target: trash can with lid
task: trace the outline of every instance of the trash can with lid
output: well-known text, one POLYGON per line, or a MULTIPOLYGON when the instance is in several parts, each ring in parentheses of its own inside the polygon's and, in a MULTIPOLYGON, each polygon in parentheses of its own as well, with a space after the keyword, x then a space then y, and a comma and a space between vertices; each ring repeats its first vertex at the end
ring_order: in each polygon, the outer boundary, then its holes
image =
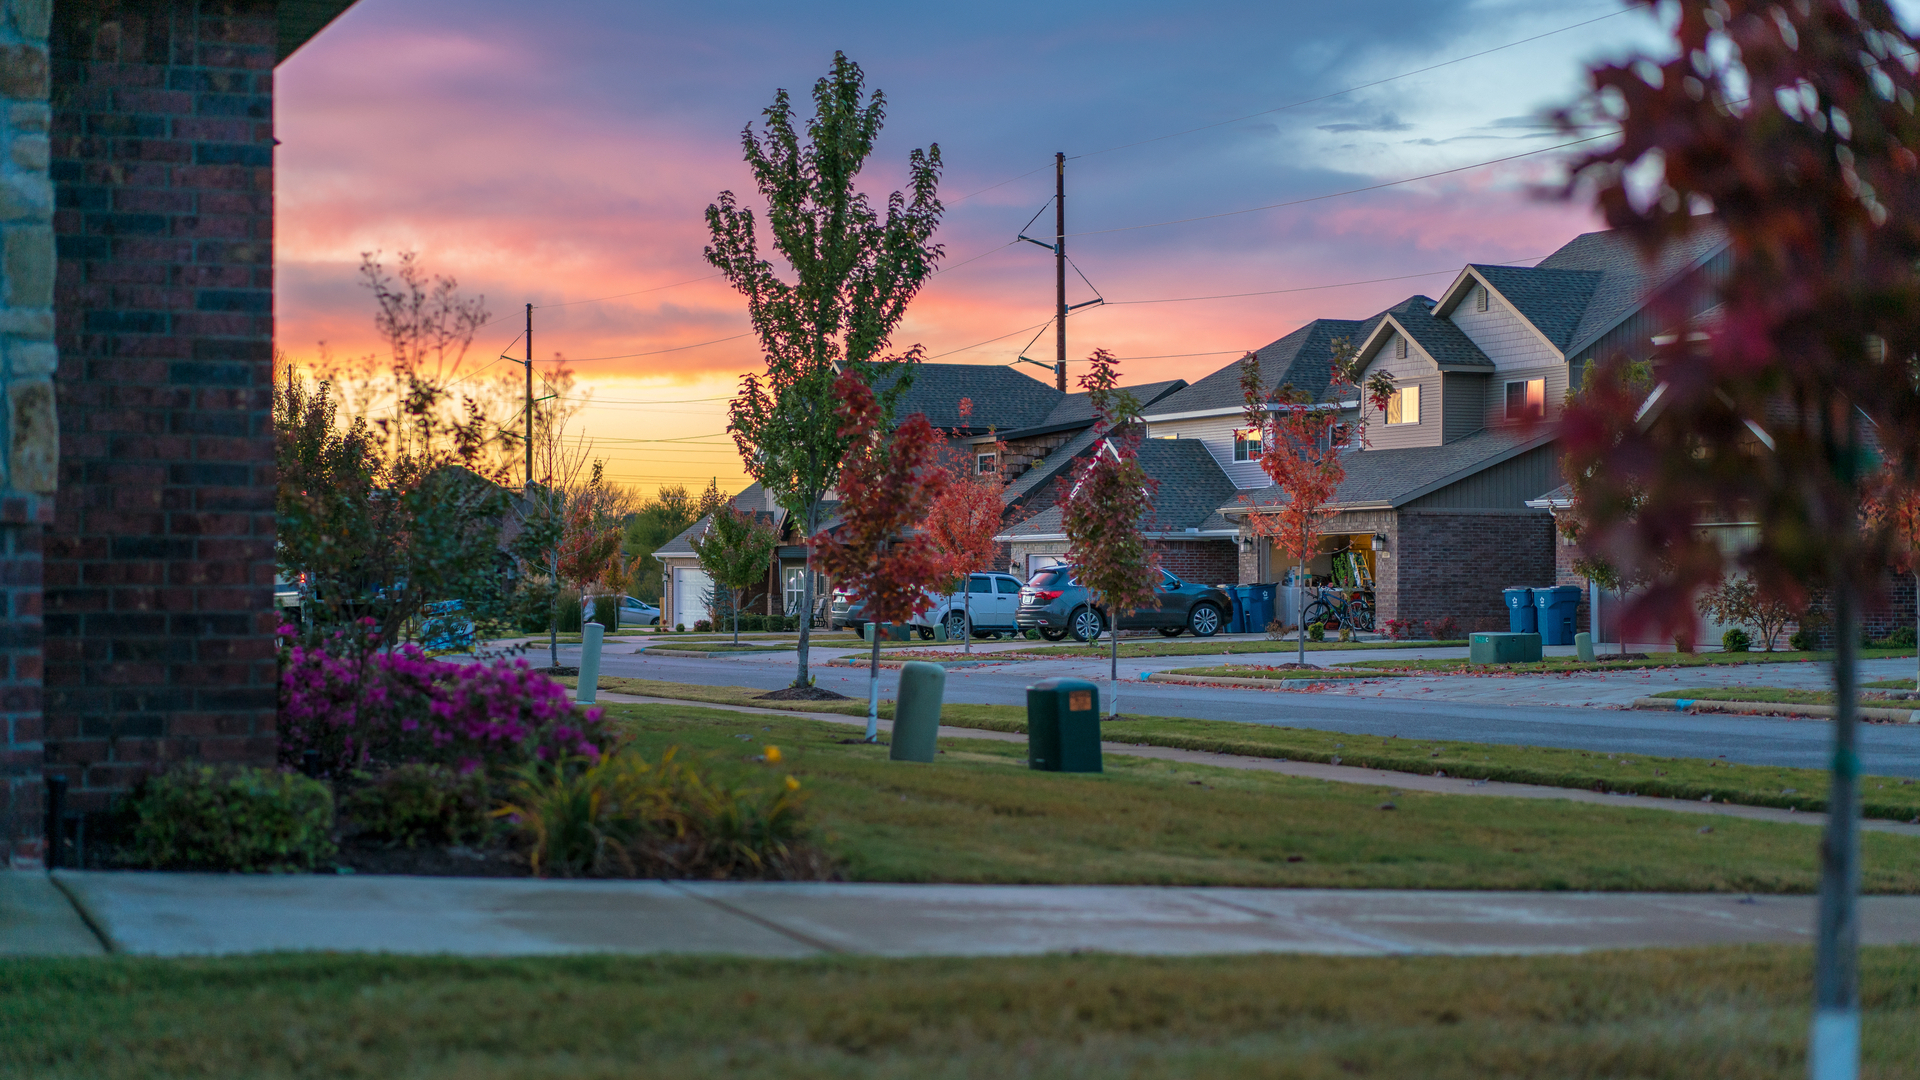
POLYGON ((1030 769, 1044 771, 1077 772, 1103 772, 1100 744, 1098 691, 1092 682, 1070 678, 1049 678, 1027 686, 1030 769))
POLYGON ((1577 628, 1578 607, 1582 590, 1577 586, 1568 585, 1533 589, 1534 606, 1537 610, 1538 630, 1546 645, 1572 645, 1577 628))
POLYGON ((1220 586, 1233 600, 1233 609, 1228 632, 1237 634, 1256 632, 1250 620, 1250 611, 1252 600, 1252 587, 1247 585, 1220 586))
POLYGON ((1275 618, 1275 601, 1278 585, 1273 583, 1261 583, 1248 586, 1249 592, 1247 619, 1250 634, 1265 632, 1268 626, 1275 618))
POLYGON ((1526 587, 1509 587, 1502 592, 1509 612, 1509 633, 1534 633, 1538 631, 1533 589, 1526 587))

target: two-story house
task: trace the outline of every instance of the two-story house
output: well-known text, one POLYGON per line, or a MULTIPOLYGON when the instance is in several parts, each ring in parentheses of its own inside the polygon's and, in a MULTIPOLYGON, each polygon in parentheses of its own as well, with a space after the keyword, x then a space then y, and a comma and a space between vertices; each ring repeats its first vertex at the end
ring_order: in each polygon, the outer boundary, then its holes
MULTIPOLYGON (((1648 356, 1659 325, 1651 302, 1680 274, 1698 270, 1712 273, 1727 256, 1725 241, 1714 233, 1691 238, 1647 262, 1621 235, 1603 232, 1582 235, 1533 267, 1468 264, 1436 300, 1416 295, 1364 320, 1316 319, 1257 352, 1265 387, 1289 384, 1365 433, 1343 457, 1346 476, 1333 501, 1320 553, 1306 568, 1316 579, 1331 576, 1336 553, 1351 551, 1373 582, 1378 619, 1457 620, 1463 629, 1504 624, 1503 586, 1546 584, 1557 578, 1551 514, 1533 502, 1561 485, 1554 423, 1588 362, 1618 352, 1648 356), (1335 341, 1343 338, 1358 348, 1357 384, 1382 371, 1391 374, 1396 391, 1383 409, 1365 401, 1352 386, 1331 381, 1335 341)), ((1247 520, 1285 502, 1259 465, 1262 431, 1246 426, 1237 361, 1144 410, 1150 442, 1196 440, 1235 487, 1198 540, 1235 552, 1239 582, 1280 581, 1290 567, 1283 553, 1255 538, 1247 520)), ((1008 531, 1015 557, 1059 543, 1037 532, 1038 521, 1008 531)))

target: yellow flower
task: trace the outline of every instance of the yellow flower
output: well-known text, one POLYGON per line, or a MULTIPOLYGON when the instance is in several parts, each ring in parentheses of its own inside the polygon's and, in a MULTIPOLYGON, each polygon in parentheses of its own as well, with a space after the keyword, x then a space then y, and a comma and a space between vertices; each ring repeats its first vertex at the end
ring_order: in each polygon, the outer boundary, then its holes
POLYGON ((787 775, 785 782, 786 786, 789 791, 797 791, 801 786, 800 782, 792 775, 787 775))
POLYGON ((782 759, 782 755, 780 750, 777 746, 769 745, 765 748, 765 760, 770 764, 778 764, 782 759))

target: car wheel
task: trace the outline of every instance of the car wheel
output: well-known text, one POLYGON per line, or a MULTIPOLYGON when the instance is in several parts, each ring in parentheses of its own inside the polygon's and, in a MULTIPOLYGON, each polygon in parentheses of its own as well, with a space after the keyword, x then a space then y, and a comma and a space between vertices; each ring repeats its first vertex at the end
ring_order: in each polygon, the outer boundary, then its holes
POLYGON ((1203 603, 1193 607, 1189 617, 1189 626, 1196 637, 1211 637, 1220 630, 1223 620, 1220 609, 1211 604, 1203 603))
POLYGON ((1103 621, 1098 613, 1089 607, 1079 607, 1069 617, 1070 632, 1080 642, 1091 642, 1097 640, 1103 628, 1103 621))
POLYGON ((1061 641, 1067 636, 1067 632, 1059 629, 1042 627, 1038 629, 1040 634, 1045 640, 1052 641, 1061 641))
POLYGON ((964 610, 950 610, 944 619, 948 641, 960 641, 966 633, 967 627, 964 610))
POLYGON ((1184 631, 1185 627, 1158 627, 1158 632, 1163 636, 1169 638, 1177 637, 1184 631))

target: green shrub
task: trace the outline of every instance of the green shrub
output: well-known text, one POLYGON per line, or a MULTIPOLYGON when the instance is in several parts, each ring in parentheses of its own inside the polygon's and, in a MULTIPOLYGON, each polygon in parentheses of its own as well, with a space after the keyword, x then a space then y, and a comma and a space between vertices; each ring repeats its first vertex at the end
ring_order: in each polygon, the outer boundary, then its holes
POLYGON ((712 632, 713 628, 713 624, 708 620, 703 619, 701 620, 696 620, 693 626, 694 633, 705 633, 712 632))
POLYGON ((1813 630, 1806 628, 1801 628, 1789 636, 1789 649, 1796 651, 1815 651, 1818 647, 1817 636, 1813 630))
POLYGON ((1321 622, 1317 622, 1310 625, 1308 629, 1308 640, 1315 642, 1320 642, 1324 641, 1325 635, 1325 624, 1321 622))
POLYGON ((581 631, 583 614, 581 597, 577 591, 567 591, 561 593, 557 599, 554 620, 554 629, 561 633, 577 633, 581 631))
MULTIPOLYGON (((816 879, 831 876, 831 863, 812 840, 804 819, 804 799, 799 782, 790 776, 768 787, 729 787, 676 760, 677 748, 670 748, 658 763, 650 763, 633 751, 618 751, 595 762, 577 758, 523 768, 497 815, 509 818, 526 839, 535 875, 621 877, 816 879)), ((769 747, 768 763, 778 762, 778 751, 769 747)))
POLYGON ((1916 628, 1911 626, 1902 626, 1892 631, 1881 644, 1886 647, 1893 648, 1911 649, 1916 647, 1916 628))
POLYGON ((122 810, 130 819, 127 841, 117 853, 117 861, 131 868, 257 872, 307 871, 332 858, 336 850, 332 837, 334 807, 331 791, 321 782, 292 773, 260 768, 223 768, 203 765, 182 767, 148 778, 131 795, 122 810))
POLYGON ((673 628, 673 631, 677 633, 685 633, 686 631, 685 623, 676 623, 673 628))
POLYGON ((609 595, 595 597, 593 604, 593 621, 598 622, 603 628, 612 629, 617 628, 618 610, 618 597, 609 595))
POLYGON ((1743 628, 1735 627, 1724 631, 1722 638, 1722 647, 1725 652, 1748 652, 1751 648, 1751 638, 1743 628))
POLYGON ((341 800, 343 817, 363 834, 395 846, 414 847, 422 843, 468 844, 484 839, 488 826, 489 795, 483 771, 475 770, 464 774, 443 765, 408 763, 375 775, 357 774, 367 782, 341 800))

